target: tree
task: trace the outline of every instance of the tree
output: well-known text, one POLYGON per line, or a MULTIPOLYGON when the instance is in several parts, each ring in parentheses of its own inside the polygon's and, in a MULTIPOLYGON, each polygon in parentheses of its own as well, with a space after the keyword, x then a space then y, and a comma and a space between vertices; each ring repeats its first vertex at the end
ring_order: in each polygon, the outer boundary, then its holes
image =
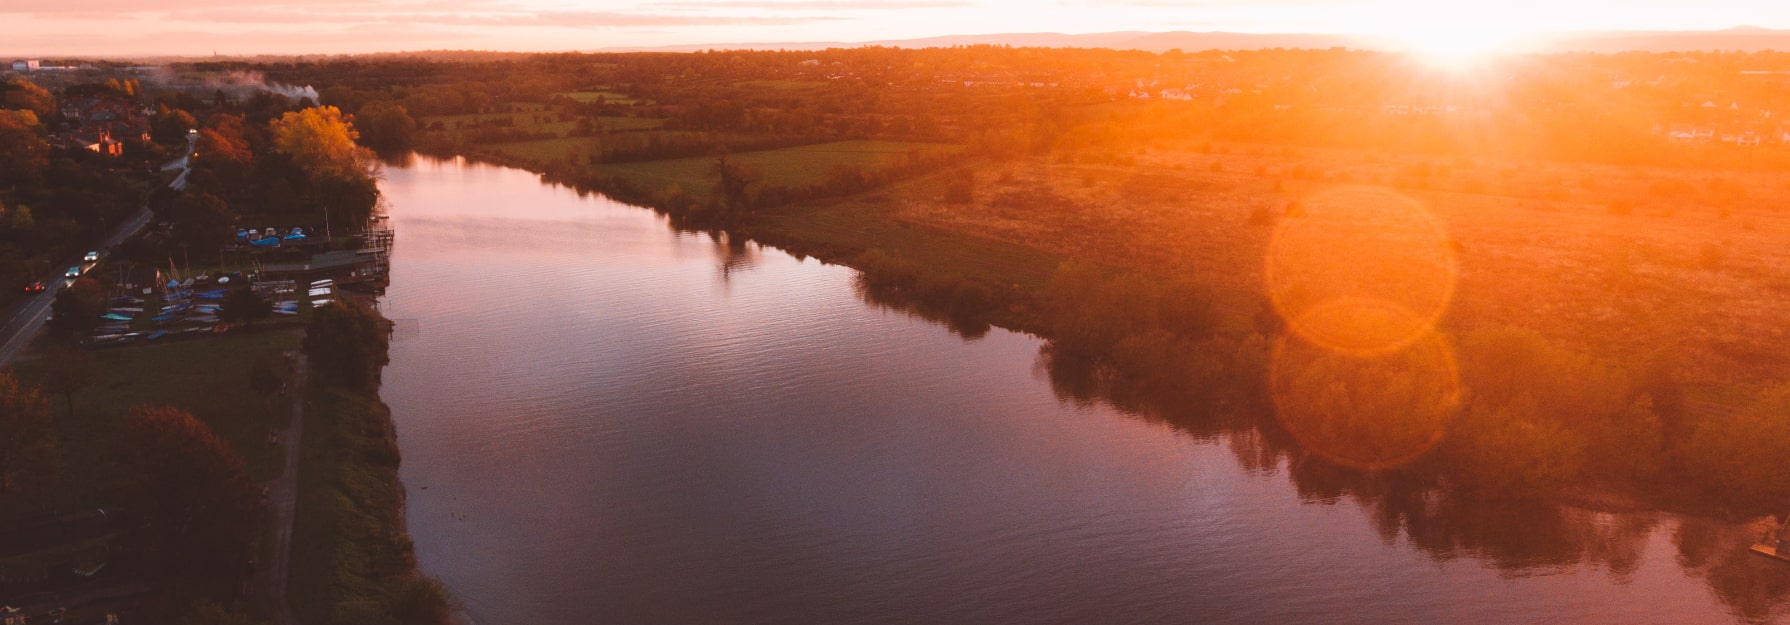
POLYGON ((48 164, 48 143, 37 131, 39 119, 33 112, 0 110, 0 185, 25 186, 37 181, 48 164))
POLYGON ((374 149, 383 153, 399 153, 409 150, 412 144, 416 127, 416 122, 402 105, 385 102, 374 102, 363 106, 353 118, 353 124, 360 132, 361 142, 374 149))
POLYGON ((206 193, 186 193, 173 203, 171 220, 176 240, 192 252, 205 256, 214 255, 223 246, 229 243, 233 238, 232 220, 227 205, 220 197, 206 193))
POLYGON ((139 406, 128 414, 114 438, 116 500, 140 520, 139 545, 152 560, 179 573, 214 580, 235 574, 252 552, 251 545, 258 532, 257 520, 260 510, 257 492, 246 472, 242 458, 204 423, 184 411, 171 408, 139 406))
POLYGON ((1783 384, 1766 391, 1745 408, 1734 412, 1708 416, 1701 422, 1682 449, 1682 459, 1686 472, 1717 492, 1726 494, 1730 502, 1764 511, 1772 511, 1790 497, 1790 480, 1778 469, 1782 458, 1790 456, 1790 421, 1784 417, 1790 413, 1790 384, 1783 384))
POLYGON ((88 351, 72 346, 59 346, 49 351, 43 359, 42 368, 43 388, 48 392, 60 394, 64 397, 68 419, 73 417, 73 396, 98 381, 99 371, 97 363, 88 351))
POLYGON ((376 180, 370 176, 345 174, 337 172, 330 172, 314 178, 309 189, 312 199, 323 210, 332 229, 338 225, 354 227, 364 224, 372 217, 378 205, 380 194, 376 180))
POLYGON ((270 124, 274 147, 280 152, 289 156, 300 169, 312 175, 326 173, 366 175, 370 170, 370 160, 363 149, 356 144, 359 134, 334 106, 309 108, 287 113, 270 124))
POLYGON ((361 307, 341 302, 333 302, 314 310, 303 341, 303 348, 315 373, 333 383, 351 388, 362 389, 375 389, 380 381, 380 371, 388 362, 388 338, 383 326, 383 320, 374 312, 361 307))
POLYGON ((717 178, 715 189, 716 200, 724 211, 731 213, 743 212, 749 208, 751 199, 749 192, 750 186, 759 181, 759 174, 747 165, 723 156, 718 156, 712 171, 717 178))
POLYGON ((55 98, 48 91, 24 78, 16 78, 4 88, 4 100, 0 103, 4 108, 34 112, 39 118, 50 116, 55 110, 55 98))
POLYGON ((364 223, 377 207, 379 193, 375 176, 375 162, 368 151, 354 144, 359 135, 335 107, 316 107, 288 113, 269 124, 274 146, 299 172, 298 180, 311 200, 323 210, 331 229, 338 223, 350 227, 364 223))
POLYGON ((76 282, 56 294, 51 306, 52 316, 48 325, 52 335, 65 340, 73 340, 86 335, 98 326, 104 307, 104 288, 91 278, 79 278, 76 282))
POLYGON ((184 110, 164 108, 151 118, 151 133, 154 141, 163 144, 170 145, 185 142, 188 131, 197 128, 198 122, 191 114, 184 110))
POLYGON ((228 323, 241 322, 251 326, 256 322, 272 313, 272 303, 246 286, 231 290, 225 296, 220 305, 219 318, 228 323))
POLYGON ((0 508, 17 500, 30 500, 46 494, 56 473, 59 455, 51 411, 46 401, 33 389, 22 385, 9 373, 0 373, 0 508))
POLYGON ((447 625, 454 622, 454 604, 443 583, 431 577, 418 575, 404 578, 398 581, 392 595, 392 614, 402 623, 413 625, 447 625))

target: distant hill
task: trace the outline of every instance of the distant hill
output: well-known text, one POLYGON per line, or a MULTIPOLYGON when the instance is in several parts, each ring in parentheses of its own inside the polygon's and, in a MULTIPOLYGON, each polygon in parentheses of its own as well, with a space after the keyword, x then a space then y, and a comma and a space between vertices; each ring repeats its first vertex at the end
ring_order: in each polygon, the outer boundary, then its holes
MULTIPOLYGON (((686 52, 710 49, 807 50, 869 46, 916 48, 968 45, 1009 45, 1017 47, 1067 47, 1129 49, 1157 52, 1179 49, 1189 52, 1214 49, 1235 50, 1282 48, 1324 49, 1329 48, 1382 49, 1394 47, 1382 41, 1360 36, 1333 34, 1261 34, 1222 32, 1157 32, 1127 31, 1089 34, 1019 33, 945 36, 915 39, 856 42, 777 42, 700 44, 654 47, 607 48, 600 51, 649 51, 686 52)), ((1535 37, 1524 49, 1539 52, 1592 52, 1607 53, 1627 51, 1663 52, 1713 50, 1736 51, 1790 50, 1790 31, 1749 27, 1713 31, 1619 31, 1562 33, 1535 37)))
POLYGON ((1553 52, 1570 51, 1608 53, 1631 51, 1659 52, 1696 51, 1732 51, 1753 52, 1770 50, 1790 52, 1790 30, 1777 30, 1753 27, 1741 27, 1715 31, 1638 31, 1592 32, 1561 34, 1546 38, 1532 46, 1536 51, 1553 52))
POLYGON ((712 49, 803 50, 871 46, 885 46, 909 48, 943 47, 969 45, 1008 45, 1018 47, 1064 47, 1130 49, 1158 52, 1179 48, 1185 51, 1228 49, 1367 47, 1365 39, 1342 35, 1308 34, 1261 34, 1218 32, 1158 32, 1127 31, 1092 34, 1020 33, 945 36, 915 39, 856 42, 791 42, 706 44, 653 47, 608 48, 601 51, 656 51, 685 52, 712 49))

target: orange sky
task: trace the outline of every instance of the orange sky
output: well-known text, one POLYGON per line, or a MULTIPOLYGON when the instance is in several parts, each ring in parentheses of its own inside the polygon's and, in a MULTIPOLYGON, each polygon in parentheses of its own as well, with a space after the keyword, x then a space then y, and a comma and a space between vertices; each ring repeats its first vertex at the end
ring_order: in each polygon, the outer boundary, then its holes
POLYGON ((1028 2, 973 0, 284 0, 256 3, 228 0, 0 0, 0 55, 22 56, 163 54, 348 53, 431 49, 588 50, 610 47, 742 42, 870 41, 961 34, 1032 32, 1088 33, 1120 30, 1365 33, 1403 37, 1430 45, 1485 47, 1527 32, 1598 29, 1717 29, 1743 25, 1790 28, 1790 2, 1715 0, 1043 0, 1028 2))

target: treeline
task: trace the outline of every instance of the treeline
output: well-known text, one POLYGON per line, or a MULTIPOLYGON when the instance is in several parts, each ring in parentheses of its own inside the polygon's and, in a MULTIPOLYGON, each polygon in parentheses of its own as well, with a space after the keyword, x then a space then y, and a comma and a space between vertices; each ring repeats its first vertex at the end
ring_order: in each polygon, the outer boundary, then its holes
POLYGON ((777 135, 756 135, 728 133, 689 132, 603 133, 588 149, 582 162, 590 164, 637 162, 683 158, 706 155, 719 151, 741 152, 767 150, 829 142, 843 138, 813 134, 777 135))
POLYGON ((1042 359, 1058 392, 1077 401, 1098 401, 1177 422, 1210 422, 1213 406, 1244 406, 1246 418, 1225 420, 1218 430, 1232 437, 1270 436, 1305 463, 1319 462, 1338 472, 1375 476, 1378 481, 1408 481, 1475 498, 1549 501, 1586 492, 1612 492, 1666 508, 1708 511, 1712 507, 1738 515, 1777 514, 1790 498, 1790 481, 1774 459, 1790 453, 1790 386, 1770 387, 1736 410, 1699 409, 1689 402, 1668 357, 1629 366, 1569 350, 1528 329, 1492 326, 1441 338, 1455 356, 1443 362, 1422 352, 1302 367, 1297 387, 1270 385, 1273 354, 1296 341, 1265 302, 1253 311, 1219 307, 1215 296, 1194 284, 1082 262, 1068 262, 1038 291, 1005 290, 985 281, 874 250, 849 258, 868 301, 941 322, 969 338, 979 337, 991 321, 1045 336, 1042 359), (1368 467, 1337 461, 1336 446, 1412 442, 1419 444, 1395 465, 1368 467), (1342 409, 1332 404, 1316 423, 1288 422, 1314 402, 1334 402, 1320 394, 1353 387, 1365 388, 1374 400, 1342 409), (1410 422, 1425 400, 1441 408, 1435 424, 1410 422), (1435 440, 1412 439, 1391 429, 1434 426, 1435 440), (1329 429, 1325 440, 1287 431, 1315 426, 1329 429))
POLYGON ((710 171, 714 186, 705 194, 676 185, 656 186, 626 174, 608 174, 597 168, 567 160, 542 163, 486 151, 475 151, 469 155, 477 160, 539 171, 544 180, 602 194, 623 202, 648 207, 668 214, 680 227, 701 231, 724 227, 749 227, 756 216, 769 209, 812 200, 845 197, 954 166, 970 156, 958 152, 910 153, 898 161, 875 169, 844 165, 832 166, 822 182, 796 185, 767 184, 756 171, 726 154, 716 155, 710 171))

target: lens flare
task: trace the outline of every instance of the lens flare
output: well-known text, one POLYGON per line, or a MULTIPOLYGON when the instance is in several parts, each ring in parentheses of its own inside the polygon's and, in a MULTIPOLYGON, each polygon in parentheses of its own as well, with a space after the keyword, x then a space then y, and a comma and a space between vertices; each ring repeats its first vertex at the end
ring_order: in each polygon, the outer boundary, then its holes
POLYGON ((1269 382, 1280 424, 1307 450, 1337 464, 1367 470, 1379 470, 1401 466, 1427 453, 1442 439, 1461 399, 1459 376, 1452 350, 1436 333, 1426 333, 1399 349, 1367 355, 1339 352, 1290 336, 1280 338, 1272 354, 1269 382))
POLYGON ((1294 334, 1320 347, 1345 353, 1368 355, 1402 349, 1429 333, 1446 309, 1455 288, 1458 270, 1451 240, 1434 217, 1418 201, 1381 187, 1339 187, 1313 194, 1298 205, 1303 213, 1282 218, 1270 243, 1266 261, 1265 280, 1272 304, 1294 334))

